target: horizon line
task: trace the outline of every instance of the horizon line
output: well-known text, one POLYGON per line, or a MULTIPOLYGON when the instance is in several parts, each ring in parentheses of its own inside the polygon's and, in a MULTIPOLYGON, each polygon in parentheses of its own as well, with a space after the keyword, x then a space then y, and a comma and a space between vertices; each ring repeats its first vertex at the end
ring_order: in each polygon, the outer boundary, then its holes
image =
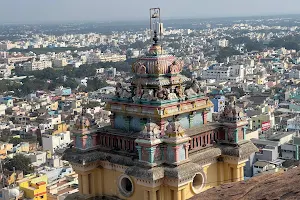
MULTIPOLYGON (((114 23, 135 22, 142 22, 147 21, 147 19, 133 20, 129 19, 121 20, 103 20, 101 21, 96 19, 94 20, 71 20, 53 21, 49 20, 38 22, 39 21, 25 22, 0 22, 0 26, 7 25, 37 25, 56 24, 60 24, 81 23, 114 23)), ((189 17, 169 17, 163 18, 163 23, 164 21, 177 20, 209 20, 222 19, 243 18, 253 18, 274 17, 295 16, 300 16, 300 14, 298 13, 286 14, 288 13, 279 13, 277 14, 273 13, 275 14, 255 15, 243 15, 237 16, 239 15, 225 16, 227 17, 223 16, 208 17, 210 16, 204 17, 191 16, 189 17)))

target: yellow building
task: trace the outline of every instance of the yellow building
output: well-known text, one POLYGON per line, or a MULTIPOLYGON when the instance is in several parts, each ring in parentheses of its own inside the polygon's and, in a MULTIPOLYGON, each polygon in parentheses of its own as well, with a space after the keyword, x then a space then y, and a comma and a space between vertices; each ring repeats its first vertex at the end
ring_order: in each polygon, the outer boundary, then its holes
POLYGON ((58 134, 64 132, 66 132, 68 128, 68 125, 64 122, 54 125, 54 133, 53 131, 52 135, 58 134))
POLYGON ((39 177, 34 176, 30 176, 21 180, 17 182, 20 188, 24 193, 24 197, 35 200, 47 200, 47 187, 46 189, 47 184, 47 180, 48 180, 46 175, 39 177))
POLYGON ((4 160, 7 156, 7 151, 12 151, 13 147, 13 144, 7 143, 0 143, 0 159, 4 160))

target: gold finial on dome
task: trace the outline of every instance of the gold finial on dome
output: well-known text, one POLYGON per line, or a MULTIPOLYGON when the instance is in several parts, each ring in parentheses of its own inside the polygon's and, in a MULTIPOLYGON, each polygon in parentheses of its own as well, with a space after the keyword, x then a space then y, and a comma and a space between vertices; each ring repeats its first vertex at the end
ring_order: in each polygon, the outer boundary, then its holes
POLYGON ((150 47, 149 52, 150 53, 148 54, 155 55, 163 54, 163 51, 161 46, 158 42, 158 40, 159 40, 157 35, 157 31, 155 29, 154 33, 154 37, 153 38, 154 44, 150 47))
POLYGON ((158 44, 156 45, 151 46, 149 50, 149 54, 154 55, 164 54, 163 53, 163 51, 161 45, 158 44))

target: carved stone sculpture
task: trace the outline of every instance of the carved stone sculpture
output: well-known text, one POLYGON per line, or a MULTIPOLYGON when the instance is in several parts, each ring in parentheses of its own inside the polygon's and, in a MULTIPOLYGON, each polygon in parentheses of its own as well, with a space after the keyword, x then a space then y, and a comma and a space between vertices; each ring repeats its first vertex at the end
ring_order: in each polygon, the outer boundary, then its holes
POLYGON ((181 72, 182 71, 183 63, 182 61, 177 61, 179 60, 175 61, 171 64, 173 65, 170 65, 170 73, 172 74, 176 74, 181 72))
POLYGON ((124 88, 120 97, 123 98, 131 98, 132 96, 131 92, 127 89, 125 88, 124 88))
POLYGON ((175 89, 176 95, 180 98, 184 97, 185 96, 184 93, 182 86, 177 86, 175 89))
POLYGON ((144 89, 143 94, 141 99, 149 101, 152 101, 154 98, 153 89, 144 89))
POLYGON ((166 89, 161 86, 160 85, 155 95, 156 99, 161 100, 166 100, 168 97, 168 93, 166 89))
POLYGON ((160 128, 157 124, 150 122, 151 123, 147 123, 144 128, 143 131, 140 132, 140 138, 147 139, 155 139, 160 138, 160 132, 161 134, 160 128))
POLYGON ((121 94, 122 94, 123 90, 121 83, 117 83, 116 86, 115 96, 119 98, 120 98, 121 94))
POLYGON ((115 93, 116 97, 121 98, 131 98, 132 96, 130 89, 125 88, 120 84, 122 83, 117 83, 116 87, 116 91, 115 93))
POLYGON ((178 99, 177 95, 175 94, 177 93, 171 93, 169 94, 168 95, 168 100, 178 99))
POLYGON ((140 74, 146 74, 146 67, 144 65, 140 65, 138 68, 138 69, 137 73, 140 74))
POLYGON ((166 130, 166 134, 180 134, 182 137, 184 133, 184 129, 181 125, 180 122, 176 121, 178 122, 171 122, 167 125, 166 130))
POLYGON ((185 94, 188 96, 192 96, 196 95, 201 94, 201 89, 197 80, 193 80, 193 81, 190 87, 185 90, 185 94))

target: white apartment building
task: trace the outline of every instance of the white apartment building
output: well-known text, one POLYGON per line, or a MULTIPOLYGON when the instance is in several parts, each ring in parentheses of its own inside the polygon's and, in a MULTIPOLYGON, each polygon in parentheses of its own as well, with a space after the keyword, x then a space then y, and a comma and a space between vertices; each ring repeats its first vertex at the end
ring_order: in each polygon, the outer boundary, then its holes
POLYGON ((125 61, 126 59, 126 55, 110 54, 105 54, 97 52, 98 53, 92 52, 94 53, 90 53, 87 57, 87 63, 89 64, 103 62, 116 62, 125 61))
POLYGON ((300 79, 300 71, 298 67, 294 67, 294 68, 290 70, 288 76, 289 74, 289 78, 298 79, 300 79))
POLYGON ((245 75, 249 75, 254 74, 255 67, 251 65, 247 65, 244 69, 245 71, 245 75))
POLYGON ((100 69, 96 69, 96 73, 99 74, 105 73, 104 72, 105 69, 103 68, 98 68, 100 69))
POLYGON ((31 161, 33 166, 39 166, 46 163, 47 159, 47 157, 46 152, 38 151, 36 152, 25 154, 25 155, 30 158, 31 161))
POLYGON ((287 120, 287 129, 290 131, 295 130, 299 131, 300 129, 300 116, 297 116, 293 118, 287 120))
POLYGON ((36 60, 32 61, 31 63, 31 61, 24 63, 23 66, 25 71, 29 71, 42 70, 47 68, 51 68, 52 66, 52 62, 50 61, 34 61, 36 60))
POLYGON ((52 130, 54 129, 54 125, 60 124, 62 123, 61 119, 61 115, 56 115, 58 116, 51 117, 47 119, 44 123, 40 123, 39 126, 39 128, 41 131, 43 133, 48 130, 52 130))
POLYGON ((229 67, 230 71, 230 76, 239 77, 243 80, 245 76, 245 72, 246 73, 244 65, 233 65, 229 67))
POLYGON ((258 161, 254 163, 253 168, 253 174, 254 176, 261 173, 268 171, 274 171, 276 170, 276 166, 275 165, 270 163, 266 161, 258 161))
POLYGON ((205 79, 214 79, 217 81, 224 81, 239 82, 243 80, 244 79, 245 71, 244 66, 242 65, 237 65, 227 66, 222 63, 220 64, 215 64, 211 66, 206 70, 205 69, 202 73, 202 78, 205 79))
POLYGON ((52 153, 52 155, 55 151, 56 150, 60 148, 67 147, 70 143, 71 141, 70 136, 70 132, 68 131, 60 133, 51 135, 45 134, 42 135, 42 141, 43 151, 48 151, 52 153))
POLYGON ((0 78, 6 78, 10 76, 11 75, 11 71, 13 68, 13 67, 6 64, 0 64, 0 78))
POLYGON ((229 45, 229 41, 225 39, 222 39, 218 41, 218 44, 219 46, 225 48, 223 47, 228 47, 229 45))

